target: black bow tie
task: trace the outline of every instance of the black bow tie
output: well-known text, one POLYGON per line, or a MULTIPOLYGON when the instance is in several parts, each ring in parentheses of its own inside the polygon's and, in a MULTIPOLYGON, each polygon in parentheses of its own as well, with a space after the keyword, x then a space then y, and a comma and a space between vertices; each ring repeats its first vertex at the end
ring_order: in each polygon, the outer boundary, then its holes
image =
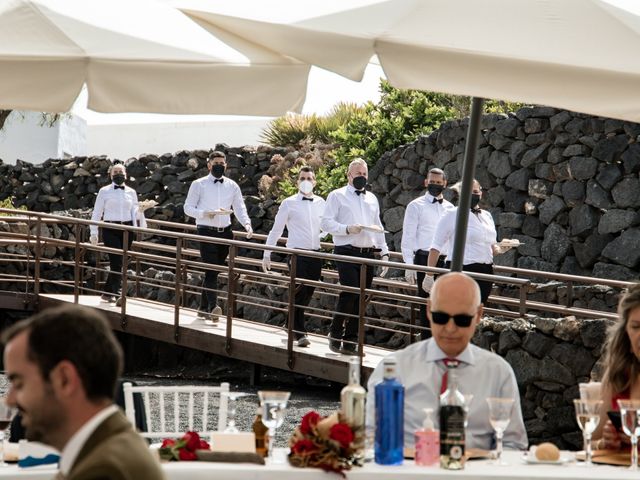
POLYGON ((358 195, 366 194, 366 190, 355 190, 355 194, 358 195))
POLYGON ((125 189, 124 185, 122 186, 114 185, 114 188, 115 190, 120 189, 124 190, 125 189))
POLYGON ((477 208, 471 208, 471 212, 475 214, 480 214, 481 210, 479 207, 475 207, 477 208))
POLYGON ((214 179, 214 184, 220 182, 218 183, 223 183, 224 179, 222 178, 218 178, 220 179, 214 179))
POLYGON ((309 197, 302 197, 302 200, 305 201, 305 200, 308 201, 313 201, 313 198, 309 197))
POLYGON ((432 203, 438 203, 442 204, 443 202, 443 198, 439 198, 439 199, 434 197, 432 201, 432 203))

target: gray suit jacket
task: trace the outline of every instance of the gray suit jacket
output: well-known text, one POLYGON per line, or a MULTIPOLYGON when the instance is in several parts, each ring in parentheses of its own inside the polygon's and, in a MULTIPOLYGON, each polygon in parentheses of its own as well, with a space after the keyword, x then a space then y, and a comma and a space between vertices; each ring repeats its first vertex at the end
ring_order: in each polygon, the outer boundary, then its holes
POLYGON ((107 418, 92 434, 82 448, 66 479, 72 480, 164 480, 165 478, 158 460, 151 453, 145 440, 136 433, 122 412, 117 412, 107 418))

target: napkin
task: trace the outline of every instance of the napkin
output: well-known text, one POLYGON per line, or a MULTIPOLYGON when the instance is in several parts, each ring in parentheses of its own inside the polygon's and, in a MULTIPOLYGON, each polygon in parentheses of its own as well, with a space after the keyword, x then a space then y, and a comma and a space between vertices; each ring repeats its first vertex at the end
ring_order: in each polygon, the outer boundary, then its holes
POLYGON ((59 452, 47 445, 37 442, 20 441, 18 449, 19 451, 19 456, 18 465, 21 467, 30 467, 48 464, 57 464, 60 458, 59 452))
MULTIPOLYGON (((592 463, 623 466, 631 466, 630 452, 624 452, 617 450, 606 450, 602 449, 593 451, 592 456, 592 463)), ((586 457, 585 452, 581 451, 576 454, 576 459, 584 461, 586 457)))

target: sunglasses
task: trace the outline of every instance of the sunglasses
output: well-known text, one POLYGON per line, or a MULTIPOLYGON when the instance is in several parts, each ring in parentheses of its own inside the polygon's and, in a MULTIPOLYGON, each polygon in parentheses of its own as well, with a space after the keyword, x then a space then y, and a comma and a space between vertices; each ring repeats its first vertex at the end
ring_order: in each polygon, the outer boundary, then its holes
POLYGON ((476 315, 469 315, 463 314, 451 315, 445 312, 431 311, 432 320, 435 324, 442 325, 446 325, 451 317, 452 318, 457 327, 465 328, 470 326, 475 316, 476 315))

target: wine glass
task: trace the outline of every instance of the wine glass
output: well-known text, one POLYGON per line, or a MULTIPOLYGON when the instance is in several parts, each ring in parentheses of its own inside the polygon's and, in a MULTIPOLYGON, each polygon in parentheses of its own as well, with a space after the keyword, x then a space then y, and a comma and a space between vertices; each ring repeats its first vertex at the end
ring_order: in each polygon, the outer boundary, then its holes
POLYGON ((228 398, 228 416, 227 425, 223 433, 239 433, 239 431, 235 424, 236 406, 236 400, 241 397, 250 395, 251 394, 240 392, 222 392, 221 394, 228 398))
POLYGON ((463 408, 465 416, 464 418, 465 440, 465 444, 468 445, 471 443, 471 436, 467 430, 469 418, 470 404, 472 403, 474 395, 472 394, 463 394, 464 400, 464 408, 463 408))
POLYGON ((640 413, 640 400, 617 400, 618 405, 621 413, 622 426, 625 434, 627 434, 631 439, 631 463, 630 470, 637 471, 638 469, 638 453, 637 449, 638 435, 640 435, 640 418, 638 414, 640 413))
POLYGON ((260 400, 260 404, 263 410, 262 419, 264 425, 268 427, 270 439, 269 456, 270 463, 278 463, 275 459, 274 454, 276 434, 276 430, 281 426, 284 420, 284 416, 288 400, 290 396, 291 392, 275 391, 258 391, 258 395, 260 400))
POLYGON ((0 467, 6 467, 10 465, 5 462, 4 447, 5 435, 5 431, 9 426, 16 411, 15 407, 11 407, 6 404, 6 399, 2 398, 0 401, 0 467))
POLYGON ((598 426, 600 419, 600 410, 603 402, 600 400, 591 400, 575 399, 574 403, 576 414, 578 424, 583 433, 586 456, 585 462, 581 465, 588 466, 592 466, 592 453, 591 436, 598 426))
POLYGON ((496 454, 494 464, 497 465, 509 465, 501 457, 503 449, 503 443, 502 443, 504 432, 510 422, 514 402, 514 398, 496 397, 488 397, 487 402, 489 407, 490 419, 490 423, 496 434, 496 454))

